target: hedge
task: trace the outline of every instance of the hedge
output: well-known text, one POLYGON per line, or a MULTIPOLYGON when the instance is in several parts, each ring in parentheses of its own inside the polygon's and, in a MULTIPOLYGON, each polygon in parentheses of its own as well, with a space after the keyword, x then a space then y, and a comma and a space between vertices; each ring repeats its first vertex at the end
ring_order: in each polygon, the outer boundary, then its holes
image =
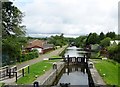
POLYGON ((22 54, 20 58, 20 62, 21 62, 33 59, 38 57, 39 55, 37 51, 35 52, 31 52, 24 54, 22 54))

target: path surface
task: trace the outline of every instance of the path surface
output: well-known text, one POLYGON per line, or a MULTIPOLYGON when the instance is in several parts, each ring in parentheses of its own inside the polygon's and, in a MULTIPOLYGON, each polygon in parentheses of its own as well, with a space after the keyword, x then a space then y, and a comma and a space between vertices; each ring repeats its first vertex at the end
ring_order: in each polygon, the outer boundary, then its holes
MULTIPOLYGON (((43 61, 44 58, 50 58, 52 56, 56 56, 60 54, 67 46, 68 45, 64 46, 63 47, 50 52, 45 54, 40 55, 40 57, 38 58, 33 59, 28 61, 17 64, 16 63, 17 69, 21 69, 23 67, 27 65, 31 65, 41 61, 43 61)), ((2 82, 6 84, 16 85, 14 84, 16 84, 15 81, 16 81, 15 78, 16 77, 9 79, 7 79, 0 82, 2 82)))

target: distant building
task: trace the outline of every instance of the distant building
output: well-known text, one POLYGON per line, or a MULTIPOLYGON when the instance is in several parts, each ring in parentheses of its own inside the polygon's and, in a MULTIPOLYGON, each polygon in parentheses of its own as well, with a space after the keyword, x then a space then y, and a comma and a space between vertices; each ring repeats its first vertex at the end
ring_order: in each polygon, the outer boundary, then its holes
POLYGON ((41 40, 36 40, 38 39, 34 40, 30 40, 27 45, 25 49, 29 51, 34 50, 34 49, 38 50, 39 53, 45 53, 53 49, 54 49, 54 45, 52 44, 47 44, 47 41, 41 40))

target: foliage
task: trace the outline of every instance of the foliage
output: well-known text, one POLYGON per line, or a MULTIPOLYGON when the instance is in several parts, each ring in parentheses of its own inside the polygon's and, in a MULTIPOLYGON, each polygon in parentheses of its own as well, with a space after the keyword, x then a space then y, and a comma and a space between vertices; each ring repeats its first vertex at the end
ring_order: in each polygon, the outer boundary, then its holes
POLYGON ((110 58, 115 60, 120 63, 120 43, 117 45, 110 46, 106 49, 108 49, 109 55, 110 58))
POLYGON ((22 21, 23 13, 15 6, 14 6, 12 2, 2 2, 2 53, 4 56, 3 55, 3 60, 6 60, 3 62, 6 62, 6 64, 13 64, 11 63, 16 62, 16 58, 19 58, 21 54, 22 46, 24 46, 27 41, 28 40, 24 37, 25 33, 25 26, 21 25, 22 21), (8 56, 8 58, 7 60, 5 56, 8 56))
POLYGON ((115 40, 120 40, 120 34, 119 34, 115 36, 115 40))
POLYGON ((88 44, 95 44, 99 43, 99 36, 95 33, 90 33, 87 38, 86 43, 86 44, 90 45, 88 44))
POLYGON ((60 36, 56 35, 57 36, 51 36, 51 38, 49 38, 49 43, 56 45, 54 46, 58 46, 62 47, 62 46, 67 44, 67 40, 63 35, 62 33, 60 36))
POLYGON ((38 52, 37 51, 31 52, 24 54, 23 53, 17 61, 20 62, 26 61, 29 60, 36 58, 40 57, 39 56, 38 52))
POLYGON ((99 36, 100 40, 103 40, 105 37, 104 33, 102 31, 99 36))
POLYGON ((14 6, 12 2, 2 2, 2 37, 5 38, 11 35, 19 36, 25 34, 25 26, 21 26, 20 23, 21 25, 23 15, 21 11, 15 6, 14 6))
POLYGON ((104 39, 100 41, 100 45, 103 47, 106 47, 110 45, 110 42, 111 38, 107 37, 105 38, 104 39))
POLYGON ((106 37, 111 37, 109 38, 114 39, 116 35, 115 36, 115 32, 108 32, 106 35, 106 37))
POLYGON ((86 41, 86 36, 79 36, 79 37, 75 39, 75 45, 78 47, 83 47, 86 41))
POLYGON ((105 82, 109 85, 118 85, 118 64, 116 63, 111 62, 107 60, 97 60, 95 64, 95 66, 98 71, 103 78, 105 82), (106 76, 103 75, 104 73, 105 75, 106 76))
MULTIPOLYGON (((9 59, 6 62, 7 62, 7 64, 11 64, 10 61, 16 62, 16 59, 15 58, 20 57, 20 54, 21 54, 21 50, 20 50, 21 49, 21 46, 19 42, 17 41, 17 39, 13 37, 9 37, 9 38, 5 39, 2 40, 3 43, 2 43, 2 53, 4 55, 6 54, 6 55, 9 55, 9 59)), ((4 57, 3 57, 4 58, 4 57)), ((3 60, 4 60, 4 59, 3 60)))

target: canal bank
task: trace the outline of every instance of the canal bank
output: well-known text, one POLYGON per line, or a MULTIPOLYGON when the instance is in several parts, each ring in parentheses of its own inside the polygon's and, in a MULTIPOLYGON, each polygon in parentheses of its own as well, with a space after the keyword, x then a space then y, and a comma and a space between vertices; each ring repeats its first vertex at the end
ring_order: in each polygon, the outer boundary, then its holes
POLYGON ((57 77, 63 68, 64 68, 65 64, 64 62, 57 62, 56 65, 57 65, 57 69, 52 69, 54 68, 51 69, 43 75, 38 78, 36 78, 38 79, 33 82, 38 82, 40 86, 41 85, 53 85, 54 81, 58 78, 57 77))
MULTIPOLYGON (((99 74, 97 70, 94 65, 94 64, 93 62, 93 67, 91 68, 89 68, 91 76, 93 81, 91 82, 93 83, 95 87, 97 87, 100 86, 98 87, 105 86, 106 85, 102 78, 99 74)), ((92 61, 91 59, 88 63, 92 61)))

